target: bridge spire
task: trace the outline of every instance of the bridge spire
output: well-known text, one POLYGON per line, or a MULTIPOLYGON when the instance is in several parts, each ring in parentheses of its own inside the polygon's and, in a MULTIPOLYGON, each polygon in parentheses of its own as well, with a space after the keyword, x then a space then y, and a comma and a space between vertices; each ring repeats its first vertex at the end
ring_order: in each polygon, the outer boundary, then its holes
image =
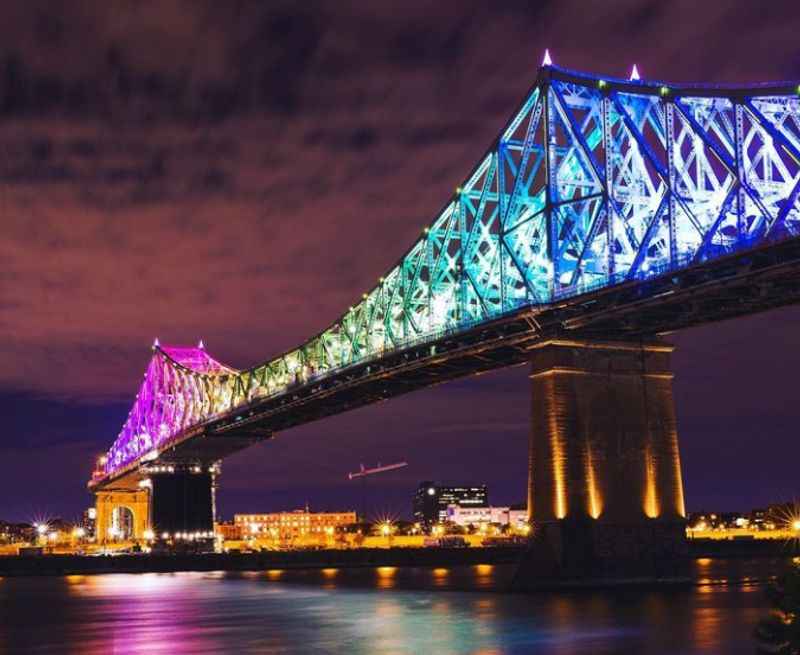
POLYGON ((154 349, 160 347, 160 343, 158 338, 157 336, 154 340, 152 348, 153 347, 154 349))
POLYGON ((636 64, 634 64, 629 78, 630 81, 639 81, 641 78, 636 64))
POLYGON ((549 52, 549 49, 546 49, 544 55, 542 63, 542 66, 552 66, 553 62, 551 56, 549 52))
POLYGON ((204 349, 204 343, 202 339, 200 339, 197 347, 200 349, 204 349))

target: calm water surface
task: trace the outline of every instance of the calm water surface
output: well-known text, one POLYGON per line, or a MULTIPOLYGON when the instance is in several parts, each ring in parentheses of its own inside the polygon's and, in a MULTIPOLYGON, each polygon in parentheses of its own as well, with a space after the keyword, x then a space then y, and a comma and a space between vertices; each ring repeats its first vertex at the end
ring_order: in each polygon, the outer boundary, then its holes
POLYGON ((160 653, 446 654, 495 655, 509 653, 561 654, 754 654, 751 630, 766 608, 760 579, 778 569, 777 562, 724 562, 701 560, 696 566, 697 585, 689 590, 518 595, 497 592, 508 572, 488 565, 461 569, 374 569, 358 571, 327 570, 310 573, 267 571, 256 573, 196 573, 80 576, 0 579, 0 653, 160 653))

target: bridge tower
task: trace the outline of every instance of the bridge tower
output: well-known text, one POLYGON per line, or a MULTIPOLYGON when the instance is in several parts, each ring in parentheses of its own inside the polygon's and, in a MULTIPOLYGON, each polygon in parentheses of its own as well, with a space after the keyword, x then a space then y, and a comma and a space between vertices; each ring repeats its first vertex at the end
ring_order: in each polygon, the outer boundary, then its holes
POLYGON ((670 365, 672 346, 662 341, 602 341, 555 339, 536 344, 531 350, 531 390, 533 399, 529 448, 528 506, 534 529, 533 547, 519 579, 522 585, 539 583, 548 578, 562 582, 572 578, 589 584, 606 579, 677 580, 683 578, 686 563, 685 514, 670 365))

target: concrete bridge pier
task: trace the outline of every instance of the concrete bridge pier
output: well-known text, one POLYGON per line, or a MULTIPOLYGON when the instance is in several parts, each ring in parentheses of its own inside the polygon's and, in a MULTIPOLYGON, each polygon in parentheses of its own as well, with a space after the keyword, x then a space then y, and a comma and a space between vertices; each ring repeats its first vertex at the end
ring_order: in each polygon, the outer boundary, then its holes
POLYGON ((569 584, 617 584, 622 582, 679 581, 687 577, 688 567, 684 503, 670 365, 672 346, 662 341, 634 342, 555 340, 537 345, 531 352, 532 415, 529 448, 529 484, 528 503, 534 534, 527 559, 520 568, 516 584, 522 588, 569 584))
POLYGON ((200 541, 213 539, 215 508, 216 477, 218 473, 218 465, 193 462, 151 466, 149 471, 150 501, 150 521, 156 538, 162 540, 169 539, 175 541, 200 541))
POLYGON ((203 463, 193 460, 189 461, 150 462, 141 467, 136 477, 126 483, 130 485, 95 491, 95 504, 97 512, 97 541, 101 544, 120 542, 170 541, 174 543, 212 541, 216 511, 215 501, 219 463, 203 463))

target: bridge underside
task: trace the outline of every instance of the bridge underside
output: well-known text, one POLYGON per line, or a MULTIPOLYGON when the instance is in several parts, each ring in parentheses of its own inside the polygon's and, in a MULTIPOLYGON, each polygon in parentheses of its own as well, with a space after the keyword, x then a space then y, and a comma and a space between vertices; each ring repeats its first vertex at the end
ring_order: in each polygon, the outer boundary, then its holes
POLYGON ((454 379, 507 366, 532 363, 533 414, 531 423, 529 505, 535 536, 514 582, 519 589, 628 582, 680 581, 686 578, 683 494, 668 356, 670 349, 658 335, 690 326, 750 314, 800 302, 800 238, 794 240, 643 283, 624 285, 584 296, 546 310, 513 315, 468 332, 394 354, 376 363, 365 363, 315 383, 295 386, 282 395, 240 409, 235 415, 203 425, 160 452, 158 458, 135 464, 121 474, 93 485, 99 501, 113 491, 134 494, 144 484, 149 490, 150 529, 159 537, 198 539, 210 544, 214 512, 214 482, 219 460, 294 426, 454 379))
MULTIPOLYGON (((645 340, 687 327, 763 311, 800 302, 800 238, 643 282, 637 281, 584 295, 545 309, 518 313, 463 333, 385 356, 378 362, 364 362, 322 380, 290 387, 285 393, 240 408, 234 415, 213 421, 189 431, 160 453, 158 462, 196 462, 204 467, 289 428, 454 379, 528 362, 536 345, 557 338, 588 340, 645 340)), ((108 488, 135 488, 152 462, 139 462, 93 484, 93 491, 108 488)))
POLYGON ((531 354, 531 413, 528 506, 535 533, 516 583, 519 588, 535 587, 555 581, 605 582, 611 580, 687 580, 688 569, 683 490, 670 365, 672 346, 662 341, 647 341, 552 340, 538 345, 531 354))

